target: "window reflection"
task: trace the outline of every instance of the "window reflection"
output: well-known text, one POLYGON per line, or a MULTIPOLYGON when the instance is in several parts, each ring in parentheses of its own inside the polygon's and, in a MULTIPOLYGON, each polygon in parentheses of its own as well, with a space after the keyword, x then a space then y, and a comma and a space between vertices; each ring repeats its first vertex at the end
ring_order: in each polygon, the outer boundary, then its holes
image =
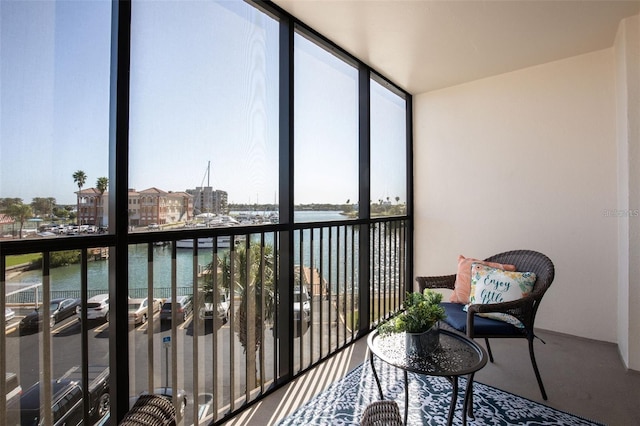
POLYGON ((2 85, 0 103, 2 122, 0 129, 2 167, 0 171, 0 232, 3 237, 23 238, 54 237, 87 233, 107 224, 102 207, 108 194, 100 182, 108 176, 111 3, 105 0, 89 2, 0 2, 2 85), (72 228, 82 225, 87 228, 72 228))
POLYGON ((371 78, 371 110, 371 212, 372 216, 389 216, 406 214, 407 193, 406 188, 406 167, 407 163, 406 140, 406 100, 375 80, 371 78))
MULTIPOLYGON (((311 41, 298 32, 294 39, 294 90, 295 94, 294 109, 294 131, 295 151, 294 168, 295 178, 294 201, 296 210, 300 211, 337 210, 354 214, 358 200, 358 72, 356 68, 311 41)), ((305 214, 297 214, 296 222, 308 221, 305 214)))
POLYGON ((274 202, 278 187, 278 22, 244 2, 214 1, 183 2, 136 2, 132 8, 129 203, 129 224, 132 231, 181 229, 185 227, 208 227, 228 224, 230 205, 256 206, 274 202))

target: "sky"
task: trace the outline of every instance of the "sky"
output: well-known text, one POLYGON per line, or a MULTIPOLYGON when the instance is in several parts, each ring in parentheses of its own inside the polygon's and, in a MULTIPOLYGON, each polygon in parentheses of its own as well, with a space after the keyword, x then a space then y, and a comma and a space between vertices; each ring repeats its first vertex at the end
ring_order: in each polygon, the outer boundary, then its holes
MULTIPOLYGON (((139 190, 155 187, 167 191, 181 191, 209 184, 216 189, 227 191, 230 203, 271 203, 278 200, 278 22, 241 1, 201 2, 146 1, 133 3, 132 18, 129 187, 139 190)), ((0 197, 20 197, 27 203, 34 197, 55 197, 59 203, 75 204, 73 173, 81 169, 88 176, 84 188, 94 187, 98 177, 109 177, 109 104, 111 3, 104 0, 9 2, 0 0, 0 197)), ((298 35, 295 40, 295 203, 357 203, 358 188, 357 70, 298 35)), ((375 85, 371 100, 378 99, 377 107, 372 107, 372 140, 379 140, 379 148, 372 147, 372 199, 400 196, 405 201, 404 169, 404 100, 375 85)))
POLYGON ((29 203, 33 197, 55 197, 60 202, 75 202, 74 192, 77 188, 71 175, 80 168, 87 173, 89 183, 95 183, 98 177, 108 176, 108 154, 110 5, 106 2, 26 2, 0 1, 0 197, 18 197, 29 203))

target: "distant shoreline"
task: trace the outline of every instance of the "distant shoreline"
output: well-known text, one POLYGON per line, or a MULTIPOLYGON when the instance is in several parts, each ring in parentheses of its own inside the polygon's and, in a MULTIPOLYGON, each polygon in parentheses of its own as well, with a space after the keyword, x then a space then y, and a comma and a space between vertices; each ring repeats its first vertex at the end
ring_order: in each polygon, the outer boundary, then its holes
POLYGON ((28 270, 31 265, 31 264, 27 263, 26 264, 22 264, 9 267, 6 268, 6 279, 7 281, 18 276, 24 272, 28 270))

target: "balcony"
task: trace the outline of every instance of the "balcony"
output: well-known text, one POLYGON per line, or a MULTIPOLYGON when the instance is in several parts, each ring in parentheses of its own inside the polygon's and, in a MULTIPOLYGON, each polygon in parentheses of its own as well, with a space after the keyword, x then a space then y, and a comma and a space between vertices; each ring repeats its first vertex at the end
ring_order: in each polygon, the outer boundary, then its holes
MULTIPOLYGON (((187 305, 169 310, 168 317, 152 306, 142 324, 128 324, 127 312, 117 313, 118 304, 110 303, 109 321, 86 319, 89 297, 109 293, 108 265, 109 249, 98 249, 110 236, 50 239, 40 269, 17 274, 5 265, 13 254, 3 253, 1 265, 6 295, 1 304, 14 310, 16 318, 4 321, 0 370, 17 375, 23 391, 39 383, 41 401, 55 397, 52 381, 74 374, 90 384, 97 365, 109 366, 109 339, 128 344, 126 384, 128 402, 151 390, 187 396, 181 424, 256 424, 275 423, 368 358, 365 337, 370 329, 399 308, 404 292, 413 285, 407 282, 407 220, 388 218, 365 223, 354 221, 296 224, 290 233, 281 231, 282 225, 172 232, 148 232, 129 235, 128 266, 129 297, 153 300, 188 300, 187 305), (42 320, 34 330, 21 329, 19 320, 37 305, 44 319, 51 315, 50 301, 61 298, 80 298, 79 312, 51 322, 42 320), (80 255, 80 264, 55 268, 50 263, 60 253, 53 249, 71 245, 80 255), (212 318, 203 316, 205 302, 221 307, 212 318), (367 232, 370 238, 361 242, 362 233, 367 232), (362 263, 363 249, 367 250, 366 261, 362 263), (198 240, 209 242, 204 249, 198 240)), ((624 370, 615 345, 541 330, 537 333, 547 344, 536 342, 540 368, 550 395, 549 406, 609 424, 632 424, 639 420, 634 406, 640 387, 640 376, 624 370), (599 373, 587 377, 574 374, 577 359, 582 368, 599 373)), ((525 344, 495 340, 496 361, 479 372, 476 380, 542 403, 527 357, 525 344)), ((99 422, 91 402, 81 407, 88 424, 99 422)), ((15 415, 10 402, 0 410, 1 416, 15 415)), ((122 388, 119 376, 112 377, 111 386, 122 388)), ((23 242, 10 250, 24 251, 30 244, 23 242)), ((85 394, 83 401, 94 401, 96 396, 85 394)), ((174 400, 179 408, 183 399, 174 400)))

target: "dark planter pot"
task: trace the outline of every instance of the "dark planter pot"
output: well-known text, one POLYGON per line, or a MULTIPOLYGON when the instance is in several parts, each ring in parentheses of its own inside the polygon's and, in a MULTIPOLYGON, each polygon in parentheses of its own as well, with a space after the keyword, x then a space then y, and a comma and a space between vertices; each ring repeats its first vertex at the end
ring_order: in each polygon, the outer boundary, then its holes
POLYGON ((407 356, 418 357, 425 357, 432 353, 439 345, 439 323, 436 323, 432 328, 427 331, 420 333, 405 333, 405 347, 407 356))

